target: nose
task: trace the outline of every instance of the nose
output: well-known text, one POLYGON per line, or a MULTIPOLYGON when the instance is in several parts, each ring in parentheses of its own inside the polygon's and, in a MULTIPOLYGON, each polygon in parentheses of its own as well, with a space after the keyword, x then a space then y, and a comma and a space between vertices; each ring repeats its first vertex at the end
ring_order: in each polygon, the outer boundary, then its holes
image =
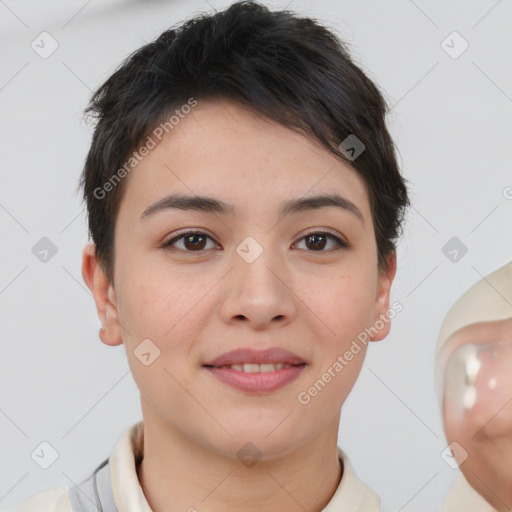
POLYGON ((262 330, 275 327, 281 327, 292 321, 296 314, 296 305, 298 298, 294 294, 291 276, 283 264, 278 262, 276 258, 270 256, 270 250, 265 249, 256 260, 250 262, 246 261, 236 253, 233 254, 233 269, 224 281, 224 290, 223 299, 220 310, 223 320, 228 324, 245 323, 255 330, 262 330))

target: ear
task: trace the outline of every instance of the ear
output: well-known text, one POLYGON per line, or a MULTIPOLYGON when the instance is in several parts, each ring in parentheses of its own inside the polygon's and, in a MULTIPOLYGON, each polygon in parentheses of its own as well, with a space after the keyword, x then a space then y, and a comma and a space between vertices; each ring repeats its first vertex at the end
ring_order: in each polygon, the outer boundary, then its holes
POLYGON ((396 273, 396 251, 392 251, 389 255, 387 259, 388 264, 387 269, 379 268, 379 273, 376 297, 374 311, 372 327, 371 341, 379 341, 383 339, 389 334, 391 324, 390 319, 387 313, 389 309, 390 295, 391 286, 396 273), (377 331, 375 334, 373 331, 377 331))
POLYGON ((113 346, 123 344, 121 327, 118 321, 118 315, 114 285, 110 283, 96 257, 96 245, 91 243, 86 245, 83 251, 82 268, 82 275, 85 282, 92 293, 96 304, 97 313, 102 325, 105 330, 99 333, 101 341, 107 345, 113 346))

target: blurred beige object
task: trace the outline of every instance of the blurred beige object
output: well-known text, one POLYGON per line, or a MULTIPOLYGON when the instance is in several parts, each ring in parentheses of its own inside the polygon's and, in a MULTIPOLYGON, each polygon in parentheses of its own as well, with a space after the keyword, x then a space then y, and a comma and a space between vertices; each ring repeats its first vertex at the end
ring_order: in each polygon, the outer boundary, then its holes
POLYGON ((460 474, 452 487, 445 500, 442 512, 496 512, 496 510, 481 496, 471 487, 462 474, 460 474))
POLYGON ((442 512, 495 512, 497 511, 472 488, 464 477, 464 475, 459 475, 456 480, 445 499, 442 512))
POLYGON ((445 500, 443 512, 490 512, 512 510, 510 483, 512 477, 512 370, 512 317, 512 261, 474 284, 452 307, 441 326, 436 351, 436 383, 438 399, 441 406, 446 437, 449 443, 458 443, 462 448, 454 456, 462 473, 456 481, 445 500))

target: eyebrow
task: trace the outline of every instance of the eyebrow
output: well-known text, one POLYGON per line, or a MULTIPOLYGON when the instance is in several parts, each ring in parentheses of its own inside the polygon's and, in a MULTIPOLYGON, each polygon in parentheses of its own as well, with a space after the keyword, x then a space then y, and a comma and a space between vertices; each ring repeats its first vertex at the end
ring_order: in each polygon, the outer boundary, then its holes
MULTIPOLYGON (((192 210, 208 213, 217 213, 227 215, 234 215, 235 209, 233 206, 214 198, 205 196, 188 196, 177 194, 172 194, 145 208, 140 218, 145 218, 160 212, 171 209, 192 210)), ((292 213, 301 212, 326 207, 338 207, 355 215, 364 225, 365 221, 364 217, 360 210, 353 202, 346 198, 337 194, 328 194, 322 195, 310 196, 286 201, 280 204, 279 215, 282 216, 292 213)))

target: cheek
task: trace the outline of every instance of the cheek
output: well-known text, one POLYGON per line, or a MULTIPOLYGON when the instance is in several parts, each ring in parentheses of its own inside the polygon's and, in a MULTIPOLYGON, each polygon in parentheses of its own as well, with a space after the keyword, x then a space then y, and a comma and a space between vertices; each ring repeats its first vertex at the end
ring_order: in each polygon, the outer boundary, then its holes
POLYGON ((184 390, 178 383, 186 385, 189 377, 186 373, 183 362, 190 360, 190 351, 197 336, 197 331, 203 329, 203 325, 194 307, 198 300, 198 291, 196 286, 181 287, 176 285, 176 279, 168 278, 162 279, 158 272, 150 273, 135 273, 128 279, 124 280, 119 305, 120 322, 125 329, 123 339, 131 372, 143 396, 156 407, 161 403, 175 401, 185 407, 180 401, 184 390))
POLYGON ((160 368, 160 374, 166 368, 174 375, 186 378, 183 361, 194 361, 192 352, 201 332, 205 330, 209 313, 204 292, 215 284, 208 281, 173 275, 168 275, 153 268, 150 272, 133 272, 123 280, 119 301, 119 320, 124 329, 123 339, 134 373, 144 379, 148 372, 143 368, 139 368, 141 362, 137 360, 137 355, 142 349, 143 340, 151 340, 145 344, 159 356, 155 361, 155 368, 160 368))
POLYGON ((182 328, 189 312, 204 294, 206 283, 199 280, 170 273, 167 269, 158 269, 154 264, 151 268, 131 267, 125 267, 125 272, 119 274, 119 313, 124 319, 126 323, 132 325, 135 331, 145 336, 151 334, 159 338, 165 335, 171 329, 182 328))
POLYGON ((304 294, 308 297, 304 302, 309 306, 310 310, 316 313, 315 322, 318 327, 316 334, 317 345, 316 350, 318 358, 316 364, 319 373, 312 376, 311 384, 314 388, 318 384, 322 389, 313 407, 319 415, 333 410, 334 404, 341 407, 356 381, 364 361, 369 339, 365 329, 370 328, 375 296, 376 282, 372 281, 372 272, 367 268, 358 271, 340 273, 337 277, 330 276, 314 294, 311 290, 304 294), (322 319, 317 323, 317 318, 322 319))
POLYGON ((314 289, 304 290, 305 302, 325 323, 330 338, 346 341, 353 338, 370 325, 374 307, 376 282, 372 276, 371 271, 367 269, 347 272, 340 271, 336 274, 327 276, 314 289))

